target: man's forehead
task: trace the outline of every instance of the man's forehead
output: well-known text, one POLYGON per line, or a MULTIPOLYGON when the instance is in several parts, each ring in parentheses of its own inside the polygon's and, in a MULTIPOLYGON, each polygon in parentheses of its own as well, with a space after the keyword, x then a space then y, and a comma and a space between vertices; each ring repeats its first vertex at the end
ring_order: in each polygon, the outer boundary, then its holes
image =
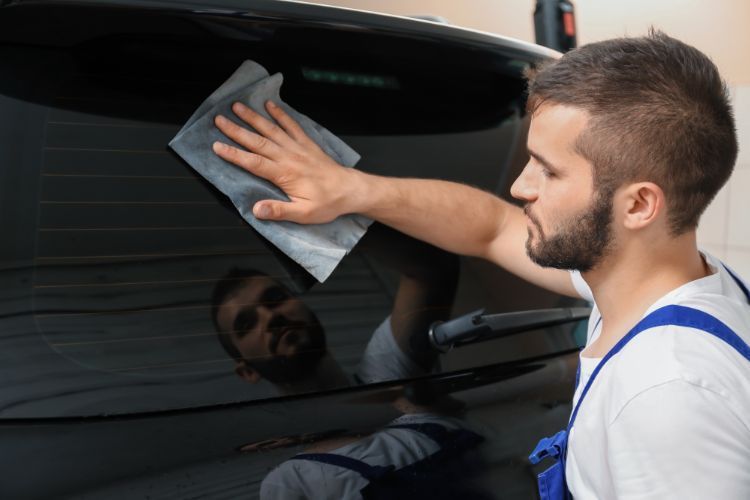
POLYGON ((589 121, 589 114, 583 109, 566 105, 554 103, 543 103, 534 113, 531 120, 527 145, 530 151, 538 153, 551 161, 565 164, 582 159, 575 149, 576 142, 581 133, 586 129, 589 121))
POLYGON ((231 329, 231 324, 239 311, 245 306, 254 304, 258 302, 263 292, 270 287, 276 284, 273 279, 265 276, 254 276, 249 278, 243 279, 243 283, 232 291, 219 307, 217 317, 219 324, 225 329, 231 329))
POLYGON ((580 108, 556 103, 543 103, 534 113, 531 118, 530 132, 535 132, 535 135, 552 135, 563 137, 576 138, 581 131, 585 130, 590 116, 588 112, 580 108))

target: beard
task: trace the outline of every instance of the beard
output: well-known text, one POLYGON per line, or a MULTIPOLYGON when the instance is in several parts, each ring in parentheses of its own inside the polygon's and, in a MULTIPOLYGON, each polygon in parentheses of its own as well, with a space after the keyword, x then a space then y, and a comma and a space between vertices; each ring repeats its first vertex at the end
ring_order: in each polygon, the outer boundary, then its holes
POLYGON ((313 377, 317 366, 326 353, 326 340, 324 331, 317 318, 311 311, 313 317, 310 322, 301 323, 290 321, 285 318, 281 317, 271 326, 279 330, 289 327, 295 329, 287 334, 287 341, 294 344, 295 348, 291 354, 284 355, 275 353, 265 358, 244 359, 247 365, 255 370, 263 378, 274 384, 286 384, 296 382, 309 377, 313 377))
POLYGON ((530 212, 528 205, 524 207, 524 211, 538 231, 538 242, 534 246, 531 228, 528 229, 528 238, 526 242, 526 252, 530 259, 539 266, 568 270, 588 271, 596 267, 612 248, 612 205, 613 193, 608 190, 599 190, 590 206, 579 213, 569 217, 560 223, 554 235, 546 237, 540 224, 530 212))

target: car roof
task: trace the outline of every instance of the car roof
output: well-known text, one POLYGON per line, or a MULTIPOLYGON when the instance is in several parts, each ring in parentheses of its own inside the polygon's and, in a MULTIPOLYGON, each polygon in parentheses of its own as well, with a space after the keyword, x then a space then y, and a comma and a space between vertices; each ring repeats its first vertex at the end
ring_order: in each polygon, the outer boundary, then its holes
POLYGON ((211 0, 207 1, 183 0, 11 0, 3 7, 24 6, 74 6, 127 7, 141 9, 174 10, 199 14, 245 17, 272 18, 282 21, 300 21, 334 27, 397 33, 407 35, 440 39, 466 45, 472 45, 486 49, 501 49, 509 55, 516 55, 536 59, 558 58, 559 52, 539 45, 492 33, 418 18, 370 11, 359 9, 293 0, 211 0))

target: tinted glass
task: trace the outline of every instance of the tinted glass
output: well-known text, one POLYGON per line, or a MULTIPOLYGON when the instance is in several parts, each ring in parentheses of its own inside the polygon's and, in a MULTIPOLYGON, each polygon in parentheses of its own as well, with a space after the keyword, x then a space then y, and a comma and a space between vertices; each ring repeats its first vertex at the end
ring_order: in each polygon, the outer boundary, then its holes
MULTIPOLYGON (((456 258, 376 225, 324 284, 318 284, 256 234, 225 199, 165 146, 193 111, 245 58, 253 58, 288 77, 281 93, 289 103, 337 133, 364 157, 358 168, 383 174, 455 179, 495 191, 503 189, 522 133, 522 83, 505 58, 493 65, 479 65, 471 57, 457 58, 451 72, 429 51, 387 60, 388 40, 366 57, 355 49, 373 41, 359 38, 347 48, 323 35, 294 53, 288 49, 311 32, 296 30, 274 42, 212 38, 208 44, 173 34, 107 34, 66 47, 3 46, 0 50, 0 205, 2 285, 1 342, 8 359, 1 366, 0 414, 6 417, 113 414, 192 407, 417 376, 431 371, 463 368, 566 347, 570 338, 544 332, 449 354, 439 359, 423 341, 430 323, 482 307, 494 312, 520 307, 516 284, 484 263, 468 259, 459 266, 456 258), (313 335, 326 339, 312 344, 329 362, 272 365, 267 354, 313 335), (242 352, 239 361, 221 340, 221 334, 234 345, 279 310, 298 323, 273 323, 260 334, 262 349, 242 352), (217 327, 213 311, 228 299, 237 298, 242 310, 217 327), (387 334, 374 338, 384 324, 392 326, 397 341, 387 334)), ((545 305, 557 298, 534 299, 527 303, 545 305)))

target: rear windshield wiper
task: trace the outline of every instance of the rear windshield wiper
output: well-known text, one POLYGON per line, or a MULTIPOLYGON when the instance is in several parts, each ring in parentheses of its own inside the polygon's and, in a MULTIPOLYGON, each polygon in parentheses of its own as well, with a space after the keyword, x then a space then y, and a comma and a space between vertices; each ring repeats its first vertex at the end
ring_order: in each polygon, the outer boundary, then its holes
POLYGON ((531 330, 564 324, 587 319, 591 312, 591 308, 581 307, 559 308, 532 310, 485 315, 483 308, 473 312, 445 322, 438 322, 432 325, 429 331, 430 341, 435 348, 444 352, 454 347, 511 335, 531 330))

